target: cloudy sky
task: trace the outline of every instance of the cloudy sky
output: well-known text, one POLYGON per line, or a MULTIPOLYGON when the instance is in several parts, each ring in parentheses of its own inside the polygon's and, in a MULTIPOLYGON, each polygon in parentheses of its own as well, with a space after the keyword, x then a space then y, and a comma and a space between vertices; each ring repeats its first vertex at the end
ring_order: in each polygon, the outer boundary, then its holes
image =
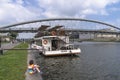
POLYGON ((120 0, 0 0, 0 26, 8 24, 10 24, 23 21, 27 21, 46 18, 68 17, 83 18, 88 19, 97 20, 105 22, 112 24, 114 24, 116 26, 120 26, 120 0))

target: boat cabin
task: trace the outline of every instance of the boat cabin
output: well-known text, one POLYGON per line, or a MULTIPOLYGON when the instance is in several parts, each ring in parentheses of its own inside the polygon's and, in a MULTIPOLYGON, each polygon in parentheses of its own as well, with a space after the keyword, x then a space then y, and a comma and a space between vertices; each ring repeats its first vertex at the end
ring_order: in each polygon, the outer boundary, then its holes
POLYGON ((42 52, 45 56, 61 55, 72 54, 79 54, 81 52, 80 48, 75 48, 73 44, 69 44, 69 36, 45 36, 38 38, 38 39, 41 45, 39 45, 43 47, 42 52))
POLYGON ((58 50, 62 47, 64 46, 62 45, 66 45, 64 44, 69 43, 69 37, 67 36, 45 36, 43 37, 42 38, 42 46, 43 46, 45 50, 49 51, 58 50))

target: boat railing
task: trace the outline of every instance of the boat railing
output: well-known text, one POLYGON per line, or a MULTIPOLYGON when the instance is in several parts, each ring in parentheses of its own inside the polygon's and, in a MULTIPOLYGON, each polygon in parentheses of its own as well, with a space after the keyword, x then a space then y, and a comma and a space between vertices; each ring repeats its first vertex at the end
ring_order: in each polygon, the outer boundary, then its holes
POLYGON ((68 50, 73 49, 77 49, 79 48, 74 46, 76 45, 70 45, 66 46, 63 46, 59 49, 62 50, 68 50))

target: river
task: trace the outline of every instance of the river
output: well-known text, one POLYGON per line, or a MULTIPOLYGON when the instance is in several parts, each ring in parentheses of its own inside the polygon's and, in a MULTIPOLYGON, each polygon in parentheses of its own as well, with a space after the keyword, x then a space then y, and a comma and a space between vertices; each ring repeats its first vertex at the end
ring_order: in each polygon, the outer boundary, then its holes
POLYGON ((66 56, 52 57, 36 56, 37 63, 41 66, 41 69, 43 73, 43 80, 120 80, 120 43, 114 42, 84 42, 80 43, 74 43, 76 44, 81 48, 82 52, 81 54, 72 56, 66 56))

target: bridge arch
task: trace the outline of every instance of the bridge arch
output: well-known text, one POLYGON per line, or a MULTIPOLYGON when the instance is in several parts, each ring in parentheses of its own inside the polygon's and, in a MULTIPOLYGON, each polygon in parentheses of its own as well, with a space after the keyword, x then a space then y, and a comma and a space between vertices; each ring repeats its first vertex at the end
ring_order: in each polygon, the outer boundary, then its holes
POLYGON ((8 28, 21 25, 33 23, 40 22, 53 21, 55 21, 60 20, 58 21, 66 20, 67 21, 68 20, 81 21, 89 22, 101 24, 108 26, 109 26, 118 30, 120 30, 120 28, 110 24, 104 22, 93 20, 86 19, 78 18, 48 18, 50 19, 45 19, 35 20, 23 22, 18 23, 5 26, 1 26, 0 29, 8 28))

